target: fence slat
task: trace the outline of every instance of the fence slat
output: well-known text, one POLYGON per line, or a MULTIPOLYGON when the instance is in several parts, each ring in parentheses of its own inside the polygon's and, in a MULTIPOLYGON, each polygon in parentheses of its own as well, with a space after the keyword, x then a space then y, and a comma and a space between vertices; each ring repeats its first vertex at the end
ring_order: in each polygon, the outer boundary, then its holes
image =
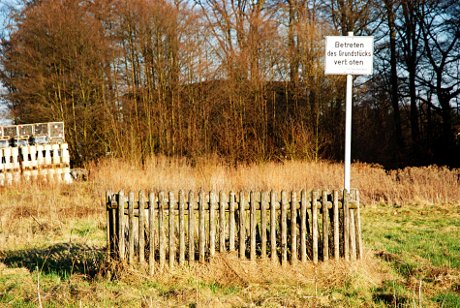
POLYGON ((267 242, 267 216, 266 218, 267 203, 268 193, 264 191, 264 192, 261 193, 260 214, 261 218, 261 226, 260 230, 261 234, 261 257, 262 259, 266 258, 266 254, 267 246, 266 248, 267 242))
POLYGON ((227 203, 225 192, 221 191, 219 193, 219 252, 223 253, 226 249, 225 248, 226 229, 225 220, 225 210, 227 203))
POLYGON ((134 243, 135 245, 134 236, 134 196, 135 196, 133 191, 130 191, 128 195, 128 222, 129 226, 128 237, 129 250, 128 255, 128 263, 131 265, 134 261, 134 243))
POLYGON ((296 264, 297 262, 297 220, 297 195, 295 191, 294 190, 291 194, 291 209, 290 213, 291 225, 290 224, 291 232, 291 264, 296 264))
POLYGON ((235 250, 235 194, 232 190, 229 195, 229 246, 229 251, 231 252, 235 250))
POLYGON ((318 191, 314 190, 312 193, 311 207, 312 215, 312 239, 313 263, 316 264, 318 263, 318 210, 317 205, 318 195, 318 191))
POLYGON ((159 194, 159 204, 158 219, 159 241, 159 266, 161 270, 163 270, 165 265, 165 238, 164 217, 164 212, 165 198, 164 193, 162 190, 159 194))
POLYGON ((323 261, 328 261, 329 257, 329 217, 328 202, 327 198, 329 194, 325 191, 323 191, 322 196, 322 229, 323 241, 322 239, 323 249, 323 261))
POLYGON ((286 265, 287 261, 287 212, 286 214, 288 204, 286 191, 283 190, 281 193, 281 263, 282 265, 286 265))
POLYGON ((301 190, 301 199, 300 220, 301 220, 300 227, 300 246, 301 262, 304 263, 307 261, 306 237, 306 233, 307 211, 307 195, 305 190, 301 190))
POLYGON ((246 236, 245 227, 246 229, 245 222, 245 196, 244 192, 240 192, 239 209, 238 215, 239 217, 239 255, 240 259, 245 259, 245 252, 246 248, 245 243, 246 236))
POLYGON ((118 254, 120 261, 123 261, 125 256, 125 248, 124 227, 124 202, 125 200, 123 191, 119 191, 117 202, 118 206, 118 221, 117 228, 118 240, 117 238, 118 246, 118 254))
POLYGON ((209 203, 209 247, 210 257, 214 257, 215 253, 216 228, 215 219, 216 198, 216 194, 215 191, 211 191, 209 195, 210 202, 209 203))
POLYGON ((138 231, 139 240, 138 238, 139 243, 138 247, 139 255, 139 263, 141 267, 143 267, 145 263, 145 245, 144 228, 145 218, 144 203, 145 201, 144 196, 144 192, 140 190, 139 195, 139 199, 138 218, 139 224, 138 231))
POLYGON ((205 199, 204 192, 201 190, 199 193, 199 201, 198 199, 199 205, 199 261, 204 263, 205 259, 205 214, 204 210, 205 206, 205 199))
MULTIPOLYGON (((107 247, 106 256, 109 263, 112 257, 112 253, 114 250, 114 242, 115 238, 114 233, 116 228, 115 224, 114 215, 113 217, 114 210, 110 208, 111 209, 108 209, 106 214, 107 226, 106 233, 107 231, 106 237, 107 235, 107 247)), ((112 203, 113 194, 109 191, 107 191, 106 196, 106 201, 107 205, 112 203)), ((1 160, 1 156, 0 159, 0 164, 2 163, 1 160)))
POLYGON ((355 222, 354 218, 355 218, 354 214, 355 210, 354 209, 350 209, 349 222, 350 220, 350 250, 351 260, 354 261, 356 260, 356 251, 357 253, 356 246, 356 241, 355 226, 355 222))
POLYGON ((185 228, 184 219, 185 213, 184 215, 185 198, 184 191, 180 189, 179 194, 179 265, 182 266, 185 264, 185 228))
MULTIPOLYGON (((111 233, 113 237, 112 236, 111 244, 112 242, 111 249, 111 258, 117 260, 118 244, 117 222, 118 218, 118 208, 114 208, 109 212, 111 212, 112 224, 112 231, 111 233)), ((113 205, 116 205, 116 200, 113 200, 117 197, 114 193, 112 196, 112 202, 115 201, 113 205)))
POLYGON ((250 259, 251 261, 255 261, 256 257, 256 207, 256 200, 255 193, 251 191, 250 194, 250 259))
POLYGON ((149 247, 149 274, 152 275, 154 274, 155 254, 155 225, 154 227, 155 221, 155 195, 152 191, 149 194, 149 247))
POLYGON ((194 210, 196 205, 195 202, 195 196, 193 192, 189 190, 188 211, 188 258, 189 264, 193 263, 195 259, 195 243, 194 234, 195 230, 194 221, 194 210))
POLYGON ((272 190, 270 193, 270 245, 271 250, 270 248, 271 259, 273 263, 277 262, 277 252, 276 247, 277 249, 276 238, 276 193, 272 190))
POLYGON ((169 218, 169 229, 168 227, 169 233, 168 237, 169 239, 169 266, 171 269, 174 267, 175 259, 175 231, 174 221, 175 201, 174 192, 169 192, 169 212, 168 210, 169 218))
POLYGON ((334 190, 333 193, 333 213, 334 233, 333 231, 334 237, 334 257, 335 261, 338 261, 340 257, 340 244, 339 223, 339 218, 338 195, 338 191, 334 190))
POLYGON ((355 189, 354 193, 355 193, 354 199, 356 203, 357 207, 355 213, 355 217, 357 236, 358 256, 359 259, 363 259, 364 255, 363 241, 362 238, 361 222, 360 213, 360 200, 359 191, 355 189))
POLYGON ((346 261, 349 261, 350 257, 349 248, 349 204, 348 202, 349 194, 346 189, 343 192, 343 232, 344 252, 344 257, 346 261))

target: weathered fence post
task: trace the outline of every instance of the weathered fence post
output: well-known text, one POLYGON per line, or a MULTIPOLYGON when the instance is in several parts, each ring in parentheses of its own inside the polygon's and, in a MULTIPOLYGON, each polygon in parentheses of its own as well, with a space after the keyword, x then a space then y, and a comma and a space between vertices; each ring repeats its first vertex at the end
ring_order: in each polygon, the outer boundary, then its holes
POLYGON ((128 262, 130 265, 133 264, 134 260, 134 243, 135 245, 134 236, 134 193, 135 192, 131 191, 128 194, 128 243, 129 247, 128 256, 128 262))
POLYGON ((356 235, 355 230, 354 213, 354 209, 350 209, 349 212, 350 212, 349 217, 349 229, 350 235, 349 233, 350 239, 350 256, 352 261, 355 261, 356 259, 356 235))
POLYGON ((277 253, 276 232, 276 193, 272 190, 270 193, 270 235, 271 255, 271 259, 273 263, 277 262, 277 253))
POLYGON ((240 191, 239 208, 239 256, 241 259, 245 259, 245 252, 246 248, 245 243, 246 232, 245 227, 246 229, 245 222, 245 193, 240 191))
POLYGON ((323 236, 323 261, 328 261, 329 257, 329 239, 328 235, 329 231, 329 216, 328 205, 328 201, 327 199, 328 195, 326 191, 323 191, 322 196, 322 222, 323 232, 322 230, 323 236))
POLYGON ((250 193, 250 259, 251 261, 255 261, 256 257, 256 216, 255 218, 256 212, 256 199, 255 194, 252 190, 250 193))
POLYGON ((287 198, 286 191, 283 190, 281 193, 281 263, 282 265, 286 265, 287 261, 287 212, 286 214, 287 208, 287 198))
POLYGON ((261 194, 260 210, 261 216, 261 226, 260 230, 261 234, 261 258, 265 260, 266 256, 267 252, 266 253, 267 247, 266 248, 267 242, 267 219, 266 215, 267 207, 267 203, 268 193, 264 191, 261 194))
POLYGON ((169 241, 169 266, 171 269, 174 267, 175 259, 175 235, 174 230, 175 232, 174 221, 175 201, 174 194, 173 192, 169 192, 169 208, 168 212, 169 216, 169 233, 168 237, 169 241))
POLYGON ((204 191, 200 190, 199 195, 199 201, 198 199, 199 205, 199 261, 203 263, 205 260, 205 210, 204 212, 205 206, 205 202, 204 191))
POLYGON ((154 274, 155 258, 155 210, 156 204, 155 199, 155 195, 152 191, 149 194, 149 247, 149 274, 152 275, 154 274))
POLYGON ((364 257, 364 252, 362 236, 361 224, 360 211, 360 197, 359 192, 360 191, 356 190, 354 191, 355 195, 354 200, 355 200, 357 208, 355 213, 356 219, 357 236, 358 252, 358 258, 361 259, 364 257))
POLYGON ((343 232, 344 252, 344 257, 346 261, 350 261, 350 255, 349 246, 350 242, 349 235, 349 194, 347 190, 344 190, 343 193, 343 222, 343 232))
POLYGON ((340 257, 340 244, 339 223, 339 208, 338 191, 334 190, 333 193, 333 212, 334 232, 334 257, 335 261, 338 261, 340 257))
POLYGON ((179 194, 179 265, 182 266, 185 264, 185 227, 184 216, 185 198, 184 191, 180 189, 179 194))
POLYGON ((144 192, 140 190, 139 195, 138 217, 139 224, 138 229, 139 233, 138 234, 139 238, 138 240, 139 246, 138 244, 139 262, 141 267, 143 267, 145 263, 145 248, 144 227, 145 220, 144 201, 145 203, 144 196, 144 192))
POLYGON ((306 227, 307 219, 307 195, 305 190, 301 190, 301 197, 300 218, 301 222, 300 229, 300 238, 301 262, 304 263, 307 261, 306 237, 307 231, 306 227))
POLYGON ((318 211, 318 204, 317 202, 319 193, 315 189, 312 193, 311 207, 312 213, 312 241, 313 248, 312 246, 313 256, 313 263, 316 264, 318 263, 318 211))
POLYGON ((291 225, 290 223, 291 235, 291 264, 294 264, 293 265, 297 263, 297 195, 295 191, 294 190, 291 194, 291 204, 290 219, 291 225))
POLYGON ((219 232, 219 252, 223 253, 224 252, 226 251, 225 243, 226 233, 225 214, 225 210, 227 203, 225 192, 221 191, 219 193, 219 232))
POLYGON ((113 209, 114 203, 112 199, 114 196, 112 192, 108 191, 107 190, 106 196, 106 200, 108 207, 106 215, 107 215, 107 259, 110 263, 110 260, 114 257, 115 245, 115 241, 116 237, 115 232, 116 228, 115 223, 115 218, 114 216, 115 210, 113 209))
POLYGON ((235 250, 235 193, 231 190, 229 197, 229 247, 229 251, 232 252, 235 250))
POLYGON ((195 243, 194 234, 195 230, 194 221, 195 197, 193 192, 191 190, 189 193, 188 215, 188 246, 188 258, 189 264, 193 263, 195 259, 195 243))
POLYGON ((214 257, 215 253, 215 249, 216 245, 215 246, 216 234, 215 214, 216 200, 216 195, 215 191, 211 191, 209 195, 209 245, 210 257, 214 257))
POLYGON ((120 261, 124 261, 125 257, 125 238, 124 233, 125 229, 124 216, 124 204, 125 200, 123 191, 120 191, 118 195, 117 201, 118 209, 118 221, 117 228, 118 240, 117 238, 118 246, 118 254, 120 261))
POLYGON ((165 265, 165 236, 164 217, 164 213, 165 199, 164 192, 160 190, 159 195, 159 202, 158 219, 159 241, 159 266, 160 270, 163 270, 165 265))

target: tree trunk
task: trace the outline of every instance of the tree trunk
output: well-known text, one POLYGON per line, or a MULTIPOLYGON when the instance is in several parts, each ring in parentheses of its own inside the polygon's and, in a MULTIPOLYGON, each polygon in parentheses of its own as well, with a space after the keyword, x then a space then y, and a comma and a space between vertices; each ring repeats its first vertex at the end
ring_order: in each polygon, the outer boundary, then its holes
POLYGON ((396 42, 396 36, 395 23, 394 4, 393 0, 385 0, 385 3, 387 11, 387 18, 389 30, 390 46, 390 86, 391 84, 390 92, 391 102, 393 110, 393 115, 395 134, 398 149, 397 150, 397 160, 401 153, 404 148, 404 141, 402 135, 401 120, 399 104, 398 78, 397 71, 397 65, 396 42))

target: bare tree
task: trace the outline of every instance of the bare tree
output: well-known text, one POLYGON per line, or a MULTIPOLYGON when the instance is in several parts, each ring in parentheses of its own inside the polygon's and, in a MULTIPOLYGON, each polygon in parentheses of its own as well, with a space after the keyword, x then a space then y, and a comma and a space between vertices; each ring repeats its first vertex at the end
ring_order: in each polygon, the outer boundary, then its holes
POLYGON ((460 96, 460 25, 458 17, 460 10, 460 4, 456 1, 427 1, 421 8, 418 15, 424 48, 424 56, 421 69, 417 70, 417 79, 423 86, 428 88, 430 92, 434 94, 441 110, 442 124, 443 144, 449 147, 453 146, 452 117, 452 108, 451 101, 460 96))
POLYGON ((348 32, 354 32, 358 33, 365 32, 367 28, 372 20, 372 8, 374 5, 374 1, 346 0, 334 0, 330 1, 324 1, 325 5, 328 9, 328 13, 332 17, 332 21, 335 28, 344 36, 348 34, 348 32))
POLYGON ((28 4, 18 16, 16 27, 11 33, 2 50, 2 63, 3 67, 2 80, 9 91, 7 98, 11 105, 11 109, 16 122, 21 123, 45 121, 65 121, 67 129, 67 134, 73 156, 73 161, 78 162, 96 157, 105 151, 105 141, 103 127, 104 115, 103 94, 106 88, 105 77, 105 65, 110 59, 110 49, 104 36, 101 24, 74 1, 44 1, 28 4), (93 114, 101 114, 95 118, 93 114))
POLYGON ((398 67, 397 41, 396 18, 396 11, 398 10, 399 0, 384 0, 388 31, 390 55, 390 89, 389 89, 393 111, 394 124, 398 150, 399 154, 404 148, 404 142, 402 134, 401 119, 399 100, 398 67))

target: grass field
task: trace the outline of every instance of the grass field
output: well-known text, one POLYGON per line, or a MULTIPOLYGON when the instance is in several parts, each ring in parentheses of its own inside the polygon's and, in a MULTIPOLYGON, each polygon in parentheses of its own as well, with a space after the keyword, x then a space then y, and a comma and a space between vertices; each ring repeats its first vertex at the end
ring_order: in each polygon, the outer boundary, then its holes
POLYGON ((117 279, 107 280, 105 275, 107 268, 104 262, 105 230, 105 214, 102 198, 106 189, 162 189, 166 190, 189 189, 258 189, 340 188, 343 166, 326 162, 316 163, 296 162, 230 167, 215 161, 198 162, 192 166, 184 160, 169 160, 161 157, 147 162, 144 166, 116 161, 106 161, 90 166, 90 181, 68 185, 27 184, 0 189, 0 306, 13 307, 81 307, 236 306, 376 307, 460 307, 460 209, 459 170, 435 167, 416 168, 387 172, 378 166, 355 164, 352 168, 352 186, 361 190, 363 231, 366 248, 365 259, 349 264, 343 262, 282 268, 259 262, 255 264, 239 261, 232 254, 218 255, 210 264, 179 268, 151 277, 140 272, 118 271, 117 279))

